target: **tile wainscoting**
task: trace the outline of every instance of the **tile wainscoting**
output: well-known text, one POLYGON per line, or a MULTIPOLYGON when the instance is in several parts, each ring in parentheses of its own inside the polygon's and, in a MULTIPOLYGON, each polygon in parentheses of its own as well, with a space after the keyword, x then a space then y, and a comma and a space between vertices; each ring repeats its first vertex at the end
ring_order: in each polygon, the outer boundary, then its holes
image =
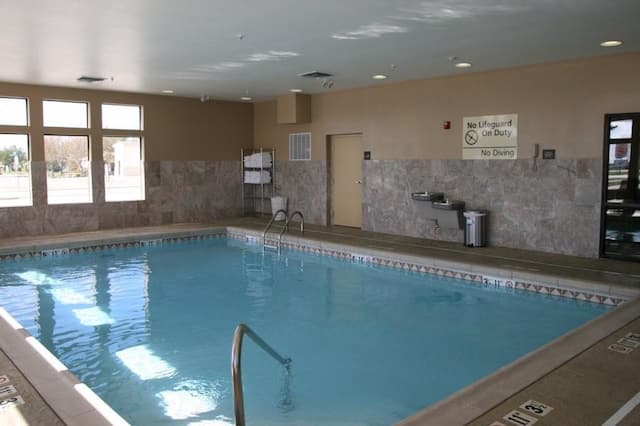
POLYGON ((23 207, 0 208, 0 238, 84 231, 125 227, 157 225, 186 222, 205 222, 215 219, 240 215, 241 210, 239 161, 224 160, 220 161, 153 161, 145 162, 146 199, 142 201, 118 202, 104 202, 103 162, 92 162, 93 204, 48 205, 46 195, 46 164, 37 160, 31 163, 33 190, 33 206, 23 207))
MULTIPOLYGON (((434 232, 434 222, 427 217, 427 203, 410 199, 410 193, 420 191, 443 191, 447 198, 464 200, 468 209, 484 209, 490 212, 488 223, 490 245, 518 248, 586 257, 598 257, 600 214, 600 194, 602 166, 600 159, 538 160, 525 159, 509 161, 471 160, 372 160, 363 162, 363 230, 450 241, 463 241, 463 230, 442 227, 438 232, 434 232)), ((278 193, 289 198, 289 211, 301 210, 309 223, 328 224, 327 206, 330 198, 327 182, 327 161, 281 161, 276 164, 278 193)))
POLYGON ((306 223, 322 225, 327 225, 327 161, 276 161, 276 193, 288 198, 288 211, 293 212, 297 210, 302 211, 306 223))

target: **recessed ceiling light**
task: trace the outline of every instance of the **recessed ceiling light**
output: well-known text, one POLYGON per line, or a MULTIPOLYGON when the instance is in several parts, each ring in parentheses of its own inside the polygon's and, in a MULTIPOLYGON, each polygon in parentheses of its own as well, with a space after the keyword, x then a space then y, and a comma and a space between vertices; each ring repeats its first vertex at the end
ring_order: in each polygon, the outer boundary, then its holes
POLYGON ((240 100, 245 101, 251 101, 252 99, 253 98, 246 96, 244 96, 240 98, 240 100))
POLYGON ((295 88, 293 89, 288 90, 293 93, 300 93, 304 90, 295 88))
POLYGON ((600 46, 605 47, 617 47, 623 44, 623 42, 618 40, 610 40, 600 43, 600 46))
POLYGON ((467 62, 460 62, 455 64, 455 67, 460 68, 468 68, 472 66, 472 64, 467 62))
POLYGON ((174 91, 169 89, 165 89, 161 91, 162 93, 169 94, 173 94, 174 92, 174 91))
POLYGON ((375 80, 382 80, 387 79, 387 76, 382 74, 377 74, 372 76, 372 78, 375 80))

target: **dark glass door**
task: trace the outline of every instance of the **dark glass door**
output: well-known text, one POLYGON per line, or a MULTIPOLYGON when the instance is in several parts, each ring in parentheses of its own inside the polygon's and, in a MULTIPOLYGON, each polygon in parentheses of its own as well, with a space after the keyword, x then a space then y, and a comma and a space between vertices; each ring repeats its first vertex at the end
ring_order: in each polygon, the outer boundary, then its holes
POLYGON ((605 116, 604 166, 602 216, 600 254, 604 257, 640 261, 640 189, 639 185, 640 159, 640 113, 630 113, 626 114, 609 114, 605 116))

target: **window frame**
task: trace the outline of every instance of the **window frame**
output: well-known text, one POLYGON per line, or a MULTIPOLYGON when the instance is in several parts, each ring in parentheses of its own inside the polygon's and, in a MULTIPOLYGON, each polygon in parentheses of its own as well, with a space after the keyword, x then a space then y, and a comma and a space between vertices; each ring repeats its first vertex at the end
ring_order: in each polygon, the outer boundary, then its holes
MULTIPOLYGON (((0 129, 5 128, 26 128, 30 127, 31 123, 30 110, 30 101, 28 97, 24 96, 7 96, 1 95, 0 99, 20 99, 25 101, 25 106, 26 124, 0 124, 0 129)), ((6 131, 1 133, 7 133, 6 131)))
POLYGON ((7 135, 22 135, 26 136, 27 146, 27 172, 29 191, 29 196, 26 204, 6 205, 0 205, 0 209, 32 207, 34 204, 32 163, 33 139, 31 131, 31 116, 30 111, 31 101, 28 96, 14 95, 13 94, 9 95, 1 94, 0 98, 5 99, 15 99, 24 100, 24 104, 26 119, 26 124, 0 124, 0 134, 7 135))
MULTIPOLYGON (((27 204, 3 205, 0 204, 0 209, 9 208, 33 207, 33 183, 32 172, 31 168, 32 156, 31 152, 32 148, 31 134, 26 129, 22 132, 18 131, 4 131, 3 126, 0 126, 0 136, 5 135, 22 135, 26 137, 27 147, 27 153, 26 151, 27 159, 27 168, 28 194, 27 204)), ((15 125, 10 127, 16 127, 15 125)), ((22 127, 27 127, 25 126, 19 126, 22 127)))
POLYGON ((107 176, 103 176, 104 188, 104 203, 111 203, 134 202, 146 200, 146 187, 145 170, 144 166, 145 162, 144 155, 144 136, 140 133, 136 135, 130 134, 114 134, 106 133, 102 134, 102 155, 103 161, 106 165, 107 162, 104 157, 104 142, 105 138, 135 138, 139 139, 140 177, 141 186, 140 191, 140 198, 123 200, 107 200, 107 176))
MULTIPOLYGON (((111 131, 128 132, 144 132, 144 109, 142 104, 114 103, 116 102, 100 102, 100 108, 101 130, 109 132, 111 131), (138 115, 138 119, 139 129, 129 129, 110 127, 105 127, 104 121, 103 106, 112 106, 138 107, 139 112, 138 115)), ((110 137, 106 134, 103 134, 103 137, 110 137)))
POLYGON ((69 205, 90 204, 94 204, 93 176, 92 169, 92 142, 90 133, 88 132, 81 134, 53 132, 47 132, 46 130, 52 127, 47 127, 43 133, 42 137, 44 158, 46 179, 47 184, 46 187, 46 197, 47 201, 46 205, 50 206, 53 205, 69 205), (87 141, 87 161, 89 165, 88 170, 88 188, 89 192, 88 201, 57 202, 52 203, 49 196, 50 189, 49 184, 49 176, 48 165, 49 161, 46 157, 46 140, 48 136, 57 137, 84 137, 87 141))
MULTIPOLYGON (((42 98, 42 125, 43 129, 72 129, 78 131, 83 131, 88 133, 92 129, 91 120, 91 102, 84 100, 72 100, 64 99, 42 98), (86 105, 86 127, 71 127, 67 126, 47 125, 45 121, 45 102, 71 103, 78 104, 82 104, 86 105)), ((43 136, 47 134, 45 130, 43 136)))

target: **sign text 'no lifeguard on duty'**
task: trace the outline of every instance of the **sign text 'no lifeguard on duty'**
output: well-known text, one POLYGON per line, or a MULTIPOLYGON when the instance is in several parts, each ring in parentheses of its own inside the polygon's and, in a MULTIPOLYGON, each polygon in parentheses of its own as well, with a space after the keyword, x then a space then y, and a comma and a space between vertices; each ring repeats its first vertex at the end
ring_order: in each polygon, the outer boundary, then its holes
POLYGON ((517 114, 509 114, 505 115, 501 115, 470 117, 464 117, 463 122, 463 159, 487 159, 494 160, 503 159, 512 160, 517 158, 517 114))

